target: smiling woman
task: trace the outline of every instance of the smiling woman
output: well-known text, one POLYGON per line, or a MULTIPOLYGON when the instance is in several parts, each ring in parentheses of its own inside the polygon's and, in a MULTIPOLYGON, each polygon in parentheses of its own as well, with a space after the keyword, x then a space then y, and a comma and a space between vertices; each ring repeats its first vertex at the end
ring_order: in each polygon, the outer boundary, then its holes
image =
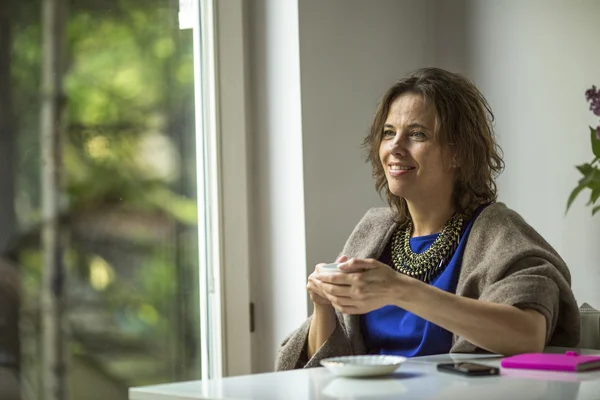
POLYGON ((409 217, 405 199, 387 190, 388 182, 385 166, 381 157, 382 149, 387 151, 400 150, 385 144, 391 132, 396 136, 397 127, 393 124, 395 118, 406 118, 415 120, 406 122, 408 131, 417 142, 428 142, 439 154, 440 168, 452 167, 449 174, 456 174, 448 181, 453 183, 453 201, 460 211, 466 213, 474 210, 481 204, 488 203, 496 199, 496 188, 495 179, 504 167, 500 149, 494 138, 492 124, 494 117, 490 107, 486 100, 476 87, 462 76, 455 74, 446 75, 440 70, 428 70, 403 80, 392 86, 385 94, 377 109, 369 135, 365 138, 364 145, 369 150, 368 159, 372 163, 377 191, 386 191, 388 202, 394 206, 403 217, 409 217))
POLYGON ((514 211, 497 202, 495 178, 504 167, 492 128, 493 115, 485 99, 473 84, 461 75, 434 68, 418 71, 391 87, 383 97, 375 115, 370 134, 365 140, 378 191, 385 192, 390 207, 369 210, 351 234, 338 260, 338 271, 325 271, 320 263, 308 279, 307 288, 314 305, 314 314, 283 342, 276 363, 277 370, 316 366, 326 357, 366 354, 385 354, 411 357, 442 353, 488 351, 505 355, 541 351, 545 345, 574 346, 579 340, 579 313, 570 285, 570 273, 564 262, 552 247, 514 211))

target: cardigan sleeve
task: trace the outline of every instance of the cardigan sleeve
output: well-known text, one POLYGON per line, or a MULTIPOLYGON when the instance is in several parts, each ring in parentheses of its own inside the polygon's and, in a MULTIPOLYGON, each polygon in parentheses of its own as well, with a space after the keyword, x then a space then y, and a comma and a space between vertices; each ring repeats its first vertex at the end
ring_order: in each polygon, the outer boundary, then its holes
POLYGON ((545 317, 546 323, 546 345, 550 342, 556 327, 560 310, 560 287, 568 287, 568 283, 555 267, 543 259, 535 257, 523 259, 511 266, 507 275, 500 280, 488 286, 480 296, 481 300, 502 304, 512 305, 524 309, 532 309, 537 311, 545 317))
MULTIPOLYGON (((457 290, 457 294, 468 297, 501 304, 506 304, 525 309, 534 309, 544 316, 546 321, 546 345, 570 347, 576 345, 579 340, 579 311, 571 287, 571 279, 568 267, 554 249, 519 215, 500 202, 486 208, 475 221, 466 246, 457 290)), ((476 347, 462 338, 455 337, 455 344, 451 352, 465 352, 478 351, 476 347)))
POLYGON ((311 315, 301 326, 284 340, 280 348, 276 359, 275 370, 279 371, 303 368, 319 367, 322 359, 332 357, 352 355, 352 345, 345 331, 343 319, 336 311, 337 319, 337 323, 333 332, 317 352, 309 360, 307 357, 307 351, 308 335, 312 319, 311 315))

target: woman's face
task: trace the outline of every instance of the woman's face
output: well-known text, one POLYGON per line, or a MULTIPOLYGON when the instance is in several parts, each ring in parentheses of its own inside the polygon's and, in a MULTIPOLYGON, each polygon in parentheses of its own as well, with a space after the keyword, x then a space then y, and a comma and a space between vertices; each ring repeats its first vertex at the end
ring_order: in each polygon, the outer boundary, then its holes
POLYGON ((435 110, 431 107, 426 107, 421 95, 410 93, 406 93, 393 100, 382 133, 382 139, 379 150, 379 154, 386 176, 389 189, 392 194, 403 198, 408 202, 416 202, 447 201, 451 199, 455 178, 454 168, 450 151, 444 151, 435 136, 436 117, 435 110))

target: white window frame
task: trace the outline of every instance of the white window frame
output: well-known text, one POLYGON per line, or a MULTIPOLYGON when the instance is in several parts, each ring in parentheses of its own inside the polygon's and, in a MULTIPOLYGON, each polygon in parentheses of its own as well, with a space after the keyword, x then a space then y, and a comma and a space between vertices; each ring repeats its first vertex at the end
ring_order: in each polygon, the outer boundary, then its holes
POLYGON ((244 0, 217 1, 213 0, 195 0, 194 5, 194 62, 198 202, 200 301, 201 378, 206 379, 251 373, 251 346, 250 319, 248 173, 246 99, 246 68, 244 35, 245 23, 244 0))
POLYGON ((222 276, 224 313, 223 326, 223 369, 225 376, 250 374, 252 370, 250 319, 250 284, 249 217, 249 178, 250 162, 248 158, 248 147, 249 125, 247 109, 247 85, 248 63, 246 57, 246 7, 251 6, 244 0, 211 0, 216 5, 215 11, 217 62, 219 103, 219 132, 221 155, 221 198, 222 248, 223 253, 222 276))

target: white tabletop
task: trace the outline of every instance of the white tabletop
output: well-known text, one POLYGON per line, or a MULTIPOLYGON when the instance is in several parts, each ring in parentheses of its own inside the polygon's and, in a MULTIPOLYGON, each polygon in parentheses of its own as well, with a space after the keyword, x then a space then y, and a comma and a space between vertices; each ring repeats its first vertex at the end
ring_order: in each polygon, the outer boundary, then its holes
MULTIPOLYGON (((324 368, 318 368, 243 376, 203 381, 195 381, 129 389, 129 400, 265 399, 297 399, 301 400, 352 399, 454 399, 466 400, 477 399, 493 400, 518 399, 535 399, 562 400, 567 399, 600 400, 600 371, 576 373, 502 369, 501 376, 491 377, 466 377, 454 374, 441 373, 436 370, 436 363, 469 360, 488 365, 499 366, 501 357, 496 356, 460 354, 444 355, 414 358, 406 362, 392 375, 388 377, 361 379, 337 378, 324 368)), ((598 351, 580 351, 585 354, 600 354, 598 351)))

